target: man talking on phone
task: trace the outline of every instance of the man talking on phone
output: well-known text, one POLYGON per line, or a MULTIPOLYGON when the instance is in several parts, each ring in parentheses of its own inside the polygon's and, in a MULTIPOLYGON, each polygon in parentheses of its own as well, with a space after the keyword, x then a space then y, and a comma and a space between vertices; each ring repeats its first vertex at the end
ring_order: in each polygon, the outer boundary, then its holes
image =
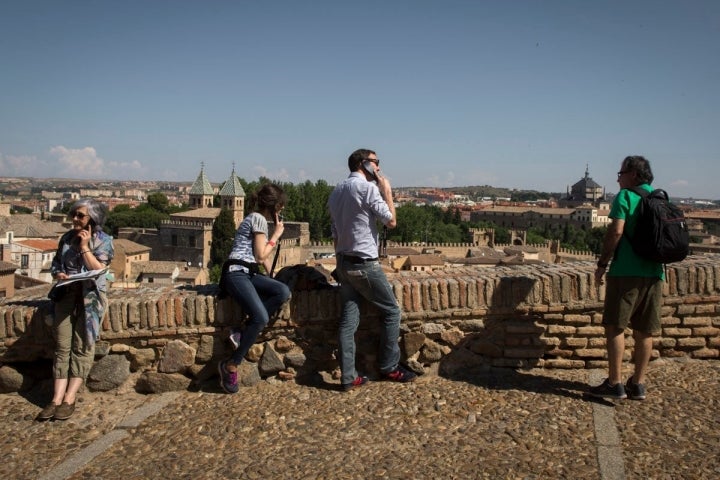
POLYGON ((339 325, 339 355, 342 389, 348 391, 366 384, 369 378, 357 372, 355 366, 355 336, 360 320, 360 303, 363 299, 373 304, 382 314, 383 329, 380 340, 379 371, 385 379, 397 382, 410 382, 416 379, 416 374, 400 365, 400 349, 398 344, 401 312, 391 286, 378 260, 378 221, 388 228, 395 228, 397 223, 390 182, 380 174, 380 161, 374 151, 366 149, 358 149, 348 157, 349 176, 335 187, 329 198, 328 203, 332 222, 331 227, 336 255, 336 273, 340 286, 342 313, 339 325))

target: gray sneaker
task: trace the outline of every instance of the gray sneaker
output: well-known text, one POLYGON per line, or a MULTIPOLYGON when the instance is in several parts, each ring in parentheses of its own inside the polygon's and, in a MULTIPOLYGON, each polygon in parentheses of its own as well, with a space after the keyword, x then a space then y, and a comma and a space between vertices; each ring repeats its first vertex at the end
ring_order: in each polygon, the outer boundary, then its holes
POLYGON ((232 329, 229 338, 234 350, 238 349, 241 341, 242 339, 242 333, 240 330, 232 329))
POLYGON ((644 384, 634 383, 631 376, 627 381, 625 387, 627 394, 628 398, 635 400, 644 400, 646 397, 646 390, 644 384))
POLYGON ((608 377, 600 385, 589 388, 589 394, 594 397, 600 398, 617 399, 623 399, 628 398, 624 387, 621 381, 614 385, 610 385, 608 377))

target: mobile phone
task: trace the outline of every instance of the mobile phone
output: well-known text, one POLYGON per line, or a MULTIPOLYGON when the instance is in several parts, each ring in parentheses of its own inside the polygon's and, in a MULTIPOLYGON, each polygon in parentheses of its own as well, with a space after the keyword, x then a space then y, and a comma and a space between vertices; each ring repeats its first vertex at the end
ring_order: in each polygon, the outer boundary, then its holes
POLYGON ((372 167, 371 162, 367 161, 366 161, 364 162, 363 163, 363 167, 366 172, 370 175, 373 180, 377 181, 377 177, 378 177, 376 172, 372 167))

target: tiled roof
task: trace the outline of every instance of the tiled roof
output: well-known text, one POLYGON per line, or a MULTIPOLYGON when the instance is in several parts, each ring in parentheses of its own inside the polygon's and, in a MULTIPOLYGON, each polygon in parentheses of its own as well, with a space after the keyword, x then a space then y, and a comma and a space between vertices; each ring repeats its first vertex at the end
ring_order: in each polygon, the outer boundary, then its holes
POLYGON ((444 265, 444 260, 440 256, 427 254, 423 255, 412 255, 408 256, 408 260, 410 264, 414 266, 431 265, 444 265))
POLYGON ((3 273, 11 273, 18 269, 18 265, 13 264, 8 262, 0 261, 0 272, 3 273))
POLYGON ((46 252, 53 251, 57 250, 58 246, 58 240, 44 239, 27 239, 14 242, 37 250, 46 252))
POLYGON ((220 213, 221 209, 219 208, 205 207, 207 208, 200 208, 171 214, 171 218, 185 219, 189 218, 208 219, 215 219, 220 213))
POLYGON ((536 247, 525 245, 512 245, 514 246, 505 247, 504 252, 509 256, 516 255, 522 252, 534 254, 540 252, 536 247))
POLYGON ((113 246, 116 252, 123 252, 131 255, 148 252, 152 250, 151 247, 146 246, 132 241, 127 239, 120 238, 116 239, 113 239, 113 246))
POLYGON ((572 187, 574 191, 576 189, 597 188, 601 188, 601 186, 590 177, 586 177, 575 183, 572 187))
POLYGON ((176 268, 179 268, 177 262, 167 261, 145 261, 141 262, 131 262, 131 276, 137 276, 143 273, 156 274, 165 274, 170 275, 174 272, 176 268))
POLYGON ((564 215, 566 216, 572 214, 575 210, 575 208, 547 208, 541 207, 519 206, 492 206, 490 207, 477 210, 478 213, 487 212, 514 213, 523 214, 527 212, 533 212, 545 215, 564 215))
POLYGON ((472 247, 469 252, 469 258, 493 258, 497 259, 505 256, 504 254, 492 248, 488 247, 472 247))
POLYGON ((213 195, 214 193, 212 186, 205 175, 203 166, 196 180, 189 191, 189 194, 202 195, 213 195))
POLYGON ((409 247, 388 247, 386 252, 388 256, 392 255, 393 256, 419 255, 421 253, 417 250, 409 247))
POLYGON ((220 196, 245 197, 245 193, 233 167, 233 169, 230 177, 225 183, 219 193, 220 196))
POLYGON ((32 238, 58 238, 67 231, 67 228, 56 222, 44 221, 30 214, 17 214, 13 215, 0 217, 0 235, 4 236, 5 232, 12 231, 15 237, 32 238))
POLYGON ((196 267, 189 267, 186 271, 184 267, 182 268, 179 267, 179 273, 177 279, 178 281, 187 280, 196 280, 200 274, 202 270, 196 267))

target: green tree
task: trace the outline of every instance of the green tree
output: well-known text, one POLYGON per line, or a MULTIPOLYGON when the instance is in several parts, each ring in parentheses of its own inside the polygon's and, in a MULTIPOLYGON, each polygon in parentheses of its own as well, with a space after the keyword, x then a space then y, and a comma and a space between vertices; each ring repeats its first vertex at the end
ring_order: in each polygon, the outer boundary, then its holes
POLYGON ((608 227, 597 227, 591 229, 587 237, 586 244, 586 249, 591 251, 596 254, 600 254, 602 251, 603 240, 608 229, 608 227))
POLYGON ((494 236, 496 244, 509 244, 511 239, 510 231, 506 228, 501 226, 495 226, 495 231, 494 236))
POLYGON ((235 227, 233 215, 230 210, 223 208, 213 224, 212 233, 212 242, 210 254, 210 261, 212 265, 222 265, 229 255, 232 248, 235 235, 235 227))
MULTIPOLYGON (((162 212, 157 210, 149 203, 145 203, 133 208, 116 208, 108 214, 105 227, 104 229, 116 237, 120 228, 130 227, 137 228, 159 228, 163 220, 171 218, 168 213, 162 212)), ((161 200, 159 205, 163 206, 161 200)), ((155 200, 160 200, 158 196, 155 200)), ((158 203, 153 204, 158 205, 158 203)))
POLYGON ((166 195, 160 192, 149 193, 147 200, 147 204, 154 210, 158 212, 167 214, 169 211, 169 201, 166 195))
POLYGON ((542 234, 542 231, 536 228, 530 228, 527 230, 526 243, 529 244, 541 244, 545 243, 546 239, 542 234))

